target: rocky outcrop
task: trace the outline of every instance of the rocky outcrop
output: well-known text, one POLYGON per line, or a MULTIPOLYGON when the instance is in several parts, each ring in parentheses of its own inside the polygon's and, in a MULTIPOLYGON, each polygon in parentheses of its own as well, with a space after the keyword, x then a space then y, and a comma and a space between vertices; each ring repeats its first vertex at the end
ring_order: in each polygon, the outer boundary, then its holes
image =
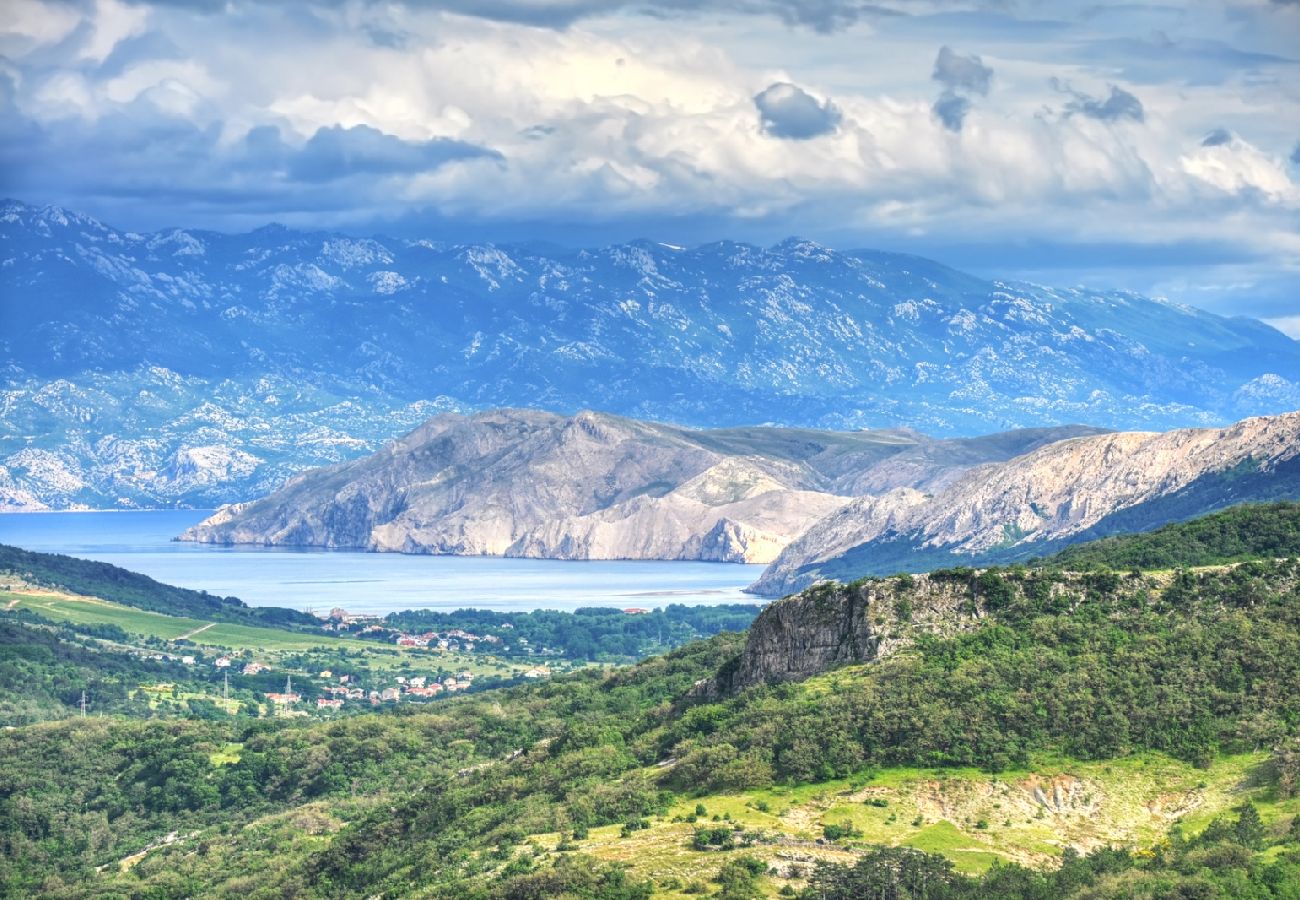
POLYGON ((937 441, 906 431, 834 432, 772 428, 693 430, 586 411, 570 418, 538 411, 502 410, 468 416, 442 414, 368 458, 303 474, 263 500, 224 508, 184 534, 181 539, 210 543, 311 546, 419 553, 582 559, 683 559, 754 563, 770 561, 809 524, 842 508, 867 478, 881 485, 919 487, 946 481, 973 465, 1092 430, 1075 428, 1027 430, 986 438, 937 441))
POLYGON ((699 685, 699 693, 723 695, 765 682, 799 679, 848 664, 868 662, 884 658, 912 642, 918 633, 951 633, 976 627, 984 612, 969 579, 920 576, 898 576, 848 585, 819 585, 766 606, 751 626, 741 655, 724 666, 715 680, 699 685))
POLYGON ((825 578, 847 580, 864 575, 923 569, 952 563, 973 564, 1021 559, 1050 552, 1065 544, 1113 533, 1144 530, 1247 500, 1300 497, 1300 412, 1278 416, 1248 419, 1226 428, 1177 430, 1165 433, 1117 433, 1079 437, 1045 446, 1005 462, 982 465, 953 474, 950 484, 925 493, 903 487, 852 501, 815 524, 786 547, 751 590, 768 596, 788 593, 825 578))

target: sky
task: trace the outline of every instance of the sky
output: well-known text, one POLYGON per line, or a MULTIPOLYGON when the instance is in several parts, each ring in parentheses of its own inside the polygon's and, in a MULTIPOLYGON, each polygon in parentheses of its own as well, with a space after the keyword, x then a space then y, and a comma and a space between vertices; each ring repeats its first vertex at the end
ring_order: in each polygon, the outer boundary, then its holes
POLYGON ((292 226, 451 240, 599 245, 642 237, 686 246, 724 238, 767 245, 794 234, 844 249, 866 247, 918 253, 982 275, 1136 290, 1224 313, 1261 317, 1300 338, 1300 0, 1230 0, 1161 4, 1017 0, 401 0, 5 0, 0 5, 0 193, 27 203, 64 205, 136 231, 176 226, 242 231, 276 221, 292 226))

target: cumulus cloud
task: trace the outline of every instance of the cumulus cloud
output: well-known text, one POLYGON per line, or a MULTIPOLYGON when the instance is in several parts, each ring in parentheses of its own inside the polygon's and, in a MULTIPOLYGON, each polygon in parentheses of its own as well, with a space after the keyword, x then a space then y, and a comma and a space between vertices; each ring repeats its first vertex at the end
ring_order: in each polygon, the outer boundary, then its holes
POLYGON ((1110 85, 1110 95, 1103 100, 1072 89, 1067 86, 1057 88, 1069 94, 1074 98, 1065 105, 1066 115, 1077 114, 1100 121, 1113 122, 1127 119, 1141 123, 1145 121, 1145 111, 1142 103, 1135 95, 1115 85, 1110 85))
POLYGON ((1267 204, 1292 205, 1300 201, 1300 189, 1290 179, 1280 158, 1262 151, 1247 141, 1238 138, 1225 143, 1204 144, 1194 152, 1183 157, 1181 161, 1183 170, 1204 184, 1224 194, 1252 198, 1267 204))
POLYGON ((829 99, 822 101, 795 85, 787 82, 776 82, 755 96, 754 100, 764 132, 774 137, 798 140, 805 140, 834 132, 841 122, 841 113, 829 99))

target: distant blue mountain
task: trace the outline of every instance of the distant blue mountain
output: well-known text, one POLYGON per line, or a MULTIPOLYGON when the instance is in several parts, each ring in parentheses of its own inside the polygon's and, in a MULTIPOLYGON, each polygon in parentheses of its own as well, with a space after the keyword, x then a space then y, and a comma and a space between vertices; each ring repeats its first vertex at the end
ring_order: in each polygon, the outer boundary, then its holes
POLYGON ((563 412, 592 408, 643 418, 715 426, 762 422, 839 428, 908 427, 938 435, 963 435, 1070 422, 1129 429, 1213 424, 1300 407, 1300 344, 1254 319, 1228 318, 1131 294, 986 281, 917 257, 862 250, 840 252, 794 238, 766 249, 727 241, 686 249, 642 241, 590 250, 485 245, 466 246, 293 231, 275 225, 238 235, 179 230, 142 235, 119 231, 82 214, 10 202, 0 205, 0 288, 4 392, 0 397, 0 506, 212 503, 264 492, 301 468, 360 455, 439 411, 523 405, 563 412))

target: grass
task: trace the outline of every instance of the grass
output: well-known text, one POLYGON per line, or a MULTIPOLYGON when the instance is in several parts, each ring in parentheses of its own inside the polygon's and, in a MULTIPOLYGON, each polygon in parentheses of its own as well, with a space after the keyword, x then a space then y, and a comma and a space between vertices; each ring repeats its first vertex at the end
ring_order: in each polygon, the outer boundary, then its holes
MULTIPOLYGON (((678 799, 663 817, 651 819, 651 828, 620 837, 620 826, 596 827, 575 849, 606 860, 626 863, 636 876, 660 883, 709 881, 726 860, 743 852, 758 856, 783 874, 764 879, 764 890, 772 897, 785 883, 800 887, 804 881, 785 877, 793 863, 807 873, 818 859, 849 862, 868 844, 907 846, 946 856, 965 874, 980 874, 1000 859, 1037 867, 1053 865, 1067 845, 1084 852, 1103 846, 1149 847, 1160 841, 1176 823, 1191 835, 1248 799, 1256 804, 1267 826, 1300 814, 1300 798, 1278 801, 1260 776, 1267 753, 1223 756, 1205 770, 1159 754, 1145 754, 1112 761, 1083 762, 1043 755, 1028 770, 991 774, 977 770, 892 769, 828 782, 678 799), (695 826, 714 826, 713 816, 765 837, 752 846, 729 852, 696 852, 689 845, 695 826), (851 823, 862 836, 833 843, 823 840, 824 825, 851 823), (707 811, 694 823, 671 820, 693 816, 698 803, 707 811)), ((532 839, 553 853, 559 834, 532 839)), ((687 897, 678 890, 664 890, 662 896, 687 897)))
POLYGON ((410 648, 398 648, 361 640, 294 632, 275 628, 226 623, 213 623, 138 609, 95 598, 52 592, 24 592, 0 591, 0 609, 27 609, 51 620, 81 625, 112 624, 134 635, 172 641, 186 637, 195 647, 209 647, 225 651, 297 652, 315 650, 345 650, 365 653, 372 667, 384 669, 413 668, 420 671, 440 665, 451 669, 472 671, 476 676, 507 673, 523 667, 506 664, 503 670, 495 658, 410 648))
POLYGON ((232 765, 239 762, 243 745, 242 743, 234 743, 228 742, 223 744, 220 749, 212 752, 209 756, 209 760, 213 766, 228 765, 232 765))

